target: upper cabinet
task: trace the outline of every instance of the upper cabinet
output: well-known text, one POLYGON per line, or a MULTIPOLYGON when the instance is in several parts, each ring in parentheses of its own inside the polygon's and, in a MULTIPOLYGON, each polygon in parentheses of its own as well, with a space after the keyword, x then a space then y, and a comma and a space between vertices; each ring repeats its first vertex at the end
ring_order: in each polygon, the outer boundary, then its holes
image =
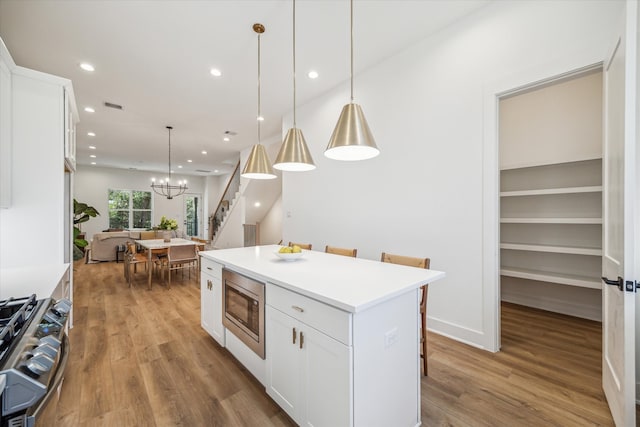
POLYGON ((37 242, 40 254, 36 262, 56 264, 68 260, 67 251, 71 225, 72 176, 67 176, 64 172, 72 172, 75 167, 75 124, 77 120, 77 111, 70 80, 18 66, 13 61, 6 47, 0 42, 0 75, 2 84, 0 94, 0 145, 2 149, 1 160, 1 198, 4 209, 0 209, 0 262, 3 268, 20 267, 35 261, 23 254, 33 252, 33 242, 37 242))
POLYGON ((75 110, 73 91, 70 86, 65 86, 64 91, 64 155, 66 168, 71 171, 75 171, 76 165, 76 134, 75 127, 77 120, 77 114, 75 110))
POLYGON ((11 74, 10 68, 15 66, 2 40, 0 38, 0 208, 8 208, 11 204, 11 133, 11 99, 12 101, 11 74))

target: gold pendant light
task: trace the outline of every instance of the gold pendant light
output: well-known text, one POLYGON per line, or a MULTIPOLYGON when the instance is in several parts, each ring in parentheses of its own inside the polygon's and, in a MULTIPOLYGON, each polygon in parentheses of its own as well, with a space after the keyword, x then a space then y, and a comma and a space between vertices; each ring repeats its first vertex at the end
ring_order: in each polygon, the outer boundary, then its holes
POLYGON ((265 148, 260 141, 261 135, 260 131, 261 129, 260 124, 262 119, 260 106, 260 35, 265 32, 265 27, 261 24, 257 23, 253 25, 253 29, 258 35, 258 105, 257 130, 258 142, 253 147, 242 172, 241 176, 245 178, 256 179, 273 179, 277 177, 273 170, 265 148))
POLYGON ((296 81, 295 54, 296 50, 295 45, 296 36, 295 25, 295 0, 293 0, 293 127, 288 130, 273 167, 280 170, 291 171, 308 171, 316 168, 301 130, 296 127, 296 81))
POLYGON ((351 61, 351 71, 350 75, 351 93, 351 103, 344 106, 342 111, 324 154, 329 158, 338 160, 351 161, 370 159, 378 155, 379 152, 360 105, 353 103, 354 98, 353 93, 353 0, 351 0, 350 5, 351 19, 350 17, 351 61))

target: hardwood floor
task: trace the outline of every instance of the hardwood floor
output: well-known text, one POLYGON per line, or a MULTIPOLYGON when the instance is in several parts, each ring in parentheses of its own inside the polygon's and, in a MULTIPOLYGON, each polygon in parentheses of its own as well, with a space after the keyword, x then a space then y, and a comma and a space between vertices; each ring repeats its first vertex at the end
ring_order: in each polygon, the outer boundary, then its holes
MULTIPOLYGON (((138 274, 131 289, 125 284, 122 263, 83 264, 75 263, 75 326, 70 334, 72 349, 58 406, 58 426, 290 426, 295 425, 266 394, 260 383, 200 328, 200 286, 192 274, 192 281, 177 279, 170 290, 157 284, 148 292, 144 274, 138 274)), ((561 426, 613 425, 600 385, 600 355, 601 331, 598 323, 506 304, 503 308, 503 351, 493 355, 435 334, 429 334, 429 377, 422 378, 422 420, 424 426, 561 426)))

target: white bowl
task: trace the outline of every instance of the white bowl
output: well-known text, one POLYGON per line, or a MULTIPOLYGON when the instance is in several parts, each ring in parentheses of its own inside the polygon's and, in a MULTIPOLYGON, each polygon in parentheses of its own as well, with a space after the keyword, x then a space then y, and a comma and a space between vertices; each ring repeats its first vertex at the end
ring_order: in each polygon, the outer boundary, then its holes
POLYGON ((303 256, 303 252, 295 253, 285 253, 275 252, 276 255, 280 258, 286 261, 294 261, 302 257, 303 256))

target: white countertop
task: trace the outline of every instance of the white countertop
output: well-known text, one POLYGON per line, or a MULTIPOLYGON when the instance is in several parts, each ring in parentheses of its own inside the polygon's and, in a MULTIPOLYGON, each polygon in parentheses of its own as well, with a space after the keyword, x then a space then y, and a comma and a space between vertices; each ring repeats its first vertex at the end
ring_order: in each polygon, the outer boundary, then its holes
POLYGON ((62 278, 68 270, 70 264, 54 264, 52 265, 44 265, 14 268, 0 269, 0 299, 6 299, 10 297, 22 297, 36 294, 38 299, 47 298, 51 296, 62 278))
POLYGON ((199 253, 204 257, 217 262, 237 272, 265 282, 269 282, 310 297, 349 312, 358 312, 446 276, 444 272, 404 266, 359 258, 355 258, 315 251, 303 250, 303 257, 295 261, 284 261, 277 257, 278 245, 252 247, 205 251, 199 253))

